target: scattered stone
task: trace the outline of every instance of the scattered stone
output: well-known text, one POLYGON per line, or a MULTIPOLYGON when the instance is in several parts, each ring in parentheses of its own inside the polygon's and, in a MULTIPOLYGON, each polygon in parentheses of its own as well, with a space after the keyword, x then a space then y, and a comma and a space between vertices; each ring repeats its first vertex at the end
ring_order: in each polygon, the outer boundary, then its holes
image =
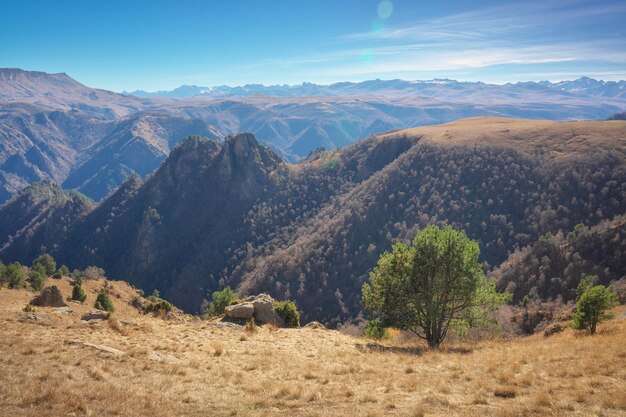
POLYGON ((66 306, 64 307, 57 307, 53 309, 55 313, 66 315, 73 315, 74 313, 74 312, 70 307, 66 306))
POLYGON ((563 327, 560 323, 556 322, 551 324, 544 329, 544 336, 547 337, 560 332, 563 331, 563 327))
POLYGON ((65 343, 72 344, 77 344, 92 348, 111 355, 114 356, 120 356, 125 355, 125 352, 117 349, 102 345, 99 345, 88 342, 82 342, 78 340, 69 340, 65 343))
POLYGON ((240 330, 244 327, 242 325, 230 322, 214 322, 216 323, 211 323, 211 326, 213 326, 221 328, 228 328, 236 330, 240 330))
POLYGON ((31 312, 26 312, 17 320, 20 322, 30 322, 43 325, 52 325, 53 323, 52 319, 49 316, 42 314, 31 312))
POLYGON ((325 326, 317 321, 313 321, 308 323, 304 326, 304 328, 319 329, 326 330, 326 326, 325 326))
POLYGON ((182 362, 180 359, 173 355, 161 353, 159 352, 153 351, 148 354, 148 359, 158 362, 174 363, 178 363, 182 362))
POLYGON ((235 319, 241 319, 248 320, 253 317, 254 313, 254 305, 250 302, 244 302, 239 304, 228 306, 225 309, 225 317, 235 319))
POLYGON ((33 305, 43 307, 66 307, 62 294, 57 286, 52 286, 44 289, 40 294, 30 301, 30 304, 33 305))
POLYGON ((110 313, 99 310, 95 310, 84 314, 81 318, 81 320, 89 321, 92 320, 101 320, 108 319, 110 313))

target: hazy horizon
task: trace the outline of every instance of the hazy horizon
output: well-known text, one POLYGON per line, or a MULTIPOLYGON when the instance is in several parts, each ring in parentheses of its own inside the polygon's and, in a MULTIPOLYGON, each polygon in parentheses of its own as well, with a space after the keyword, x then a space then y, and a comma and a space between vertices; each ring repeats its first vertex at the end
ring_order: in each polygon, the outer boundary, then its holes
MULTIPOLYGON (((583 74, 578 77, 574 78, 527 80, 492 82, 486 82, 482 80, 470 80, 446 78, 415 79, 397 78, 377 78, 357 80, 344 80, 327 83, 316 83, 308 81, 304 81, 297 83, 275 83, 269 84, 250 82, 252 83, 230 84, 219 84, 211 85, 199 83, 197 84, 181 84, 170 89, 148 90, 137 88, 133 88, 126 90, 109 90, 118 93, 132 93, 138 91, 142 91, 148 93, 169 92, 181 87, 217 88, 222 87, 236 88, 251 85, 261 85, 265 87, 298 87, 309 84, 324 86, 343 83, 358 83, 370 81, 395 81, 397 80, 412 83, 443 81, 457 82, 462 83, 476 83, 481 82, 485 84, 498 85, 515 84, 515 83, 548 81, 554 83, 570 81, 575 81, 582 78, 590 78, 600 82, 612 82, 625 81, 622 79, 608 79, 596 78, 583 74)), ((51 75, 64 74, 88 87, 102 89, 100 86, 87 84, 66 72, 57 72, 55 73, 47 73, 51 75)), ((0 68, 1 69, 14 69, 32 72, 46 72, 37 69, 10 67, 0 68)))

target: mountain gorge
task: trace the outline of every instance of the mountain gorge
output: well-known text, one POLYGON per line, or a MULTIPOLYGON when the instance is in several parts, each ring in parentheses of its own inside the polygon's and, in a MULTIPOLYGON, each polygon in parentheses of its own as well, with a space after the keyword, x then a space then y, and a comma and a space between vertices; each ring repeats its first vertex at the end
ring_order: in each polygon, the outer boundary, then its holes
POLYGON ((502 85, 436 80, 420 82, 396 80, 375 80, 358 83, 340 83, 324 86, 306 83, 300 86, 273 86, 247 85, 242 87, 186 88, 174 94, 160 94, 141 97, 90 88, 63 74, 53 74, 9 68, 0 70, 0 204, 34 181, 49 179, 66 188, 74 188, 95 200, 102 200, 133 174, 145 178, 165 160, 174 146, 185 137, 195 134, 212 138, 222 138, 236 131, 249 131, 287 162, 298 162, 320 146, 330 150, 344 147, 356 141, 385 131, 446 122, 465 117, 484 116, 503 116, 559 120, 586 119, 603 119, 626 108, 626 101, 622 93, 624 83, 604 82, 588 79, 562 84, 522 83, 502 85))
MULTIPOLYGON (((230 135, 225 141, 191 137, 176 146, 165 162, 143 182, 136 175, 97 206, 71 212, 50 204, 49 220, 37 221, 37 212, 24 214, 19 233, 10 227, 13 222, 2 225, 0 259, 27 261, 44 248, 61 262, 81 268, 94 264, 103 267, 111 278, 124 279, 150 292, 155 287, 167 298, 188 311, 198 311, 202 300, 226 284, 243 294, 266 291, 280 299, 296 299, 306 319, 320 319, 332 325, 356 316, 360 310, 360 287, 381 253, 398 241, 406 241, 427 224, 452 224, 480 242, 481 258, 488 272, 501 264, 513 252, 538 241, 545 233, 567 233, 580 223, 590 227, 623 214, 626 208, 626 124, 622 121, 590 122, 558 122, 489 118, 475 118, 437 126, 410 129, 371 137, 339 151, 316 152, 300 164, 287 164, 250 134, 230 135), (59 230, 51 240, 38 237, 36 230, 59 230), (32 236, 26 249, 15 234, 32 236), (60 224, 58 218, 67 220, 67 228, 50 226, 60 224)), ((29 194, 27 190, 0 208, 0 219, 19 212, 20 203, 29 194)))

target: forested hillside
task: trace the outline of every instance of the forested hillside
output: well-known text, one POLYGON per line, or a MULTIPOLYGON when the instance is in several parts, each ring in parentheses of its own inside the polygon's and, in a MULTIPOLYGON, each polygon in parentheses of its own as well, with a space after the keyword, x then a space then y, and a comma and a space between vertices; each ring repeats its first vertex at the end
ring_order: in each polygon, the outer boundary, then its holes
POLYGON ((556 235, 549 234, 541 237, 537 242, 512 253, 506 261, 490 275, 496 280, 500 290, 512 293, 514 303, 527 295, 532 299, 555 299, 559 297, 565 302, 574 300, 576 295, 575 290, 581 278, 588 275, 594 276, 599 284, 606 285, 626 277, 626 216, 620 216, 612 221, 605 221, 596 226, 589 228, 579 224, 570 232, 566 234, 560 232, 556 235))
POLYGON ((48 180, 30 185, 6 204, 0 207, 0 250, 3 259, 12 259, 21 260, 32 259, 42 253, 54 250, 62 241, 77 219, 81 218, 94 207, 94 203, 86 197, 75 191, 66 191, 48 180))
MULTIPOLYGON (((567 233, 580 223, 588 227, 626 213, 626 123, 620 121, 563 123, 477 117, 445 125, 412 129, 369 138, 340 151, 318 152, 299 165, 287 165, 248 134, 232 136, 223 143, 195 137, 187 139, 173 151, 165 163, 143 184, 135 177, 87 215, 78 215, 66 232, 57 234, 56 245, 44 244, 59 262, 84 267, 94 264, 103 267, 111 278, 124 279, 149 291, 157 287, 165 297, 189 311, 198 311, 203 298, 227 283, 242 293, 268 292, 280 299, 295 298, 306 320, 316 318, 333 324, 360 313, 360 288, 381 253, 398 240, 406 241, 427 224, 451 224, 479 242, 486 271, 498 266, 513 252, 536 242, 547 233, 567 233)), ((43 244, 32 238, 31 251, 19 256, 9 241, 0 251, 1 259, 27 261, 43 244)), ((9 204, 0 208, 0 215, 15 205, 9 204)))

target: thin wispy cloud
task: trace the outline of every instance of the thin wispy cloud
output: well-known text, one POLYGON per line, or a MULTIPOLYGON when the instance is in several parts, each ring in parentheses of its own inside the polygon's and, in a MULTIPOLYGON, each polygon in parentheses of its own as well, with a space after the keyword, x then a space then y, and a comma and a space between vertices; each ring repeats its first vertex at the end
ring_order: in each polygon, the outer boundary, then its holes
POLYGON ((598 25, 604 20, 626 15, 626 2, 554 1, 519 2, 419 21, 409 25, 391 26, 377 30, 341 35, 332 42, 333 48, 320 53, 311 53, 252 62, 238 68, 242 71, 267 68, 284 68, 298 70, 303 78, 310 76, 333 80, 354 76, 387 78, 422 74, 430 72, 435 76, 439 73, 471 69, 481 69, 497 66, 546 65, 580 62, 589 65, 600 62, 624 66, 623 70, 609 73, 626 75, 626 38, 616 33, 607 36, 598 25), (584 32, 576 29, 593 25, 593 30, 584 32), (315 71, 311 71, 305 66, 315 66, 315 71))
MULTIPOLYGON (((541 29, 551 31, 556 38, 561 35, 560 27, 573 25, 579 20, 589 21, 591 17, 606 16, 610 17, 626 13, 626 3, 621 2, 602 5, 597 2, 562 2, 548 1, 546 2, 521 2, 488 8, 475 11, 456 14, 440 18, 418 22, 409 26, 387 28, 377 31, 371 31, 342 35, 337 39, 347 41, 396 39, 394 40, 421 40, 454 41, 460 39, 475 40, 490 39, 497 35, 514 34, 526 31, 541 29)), ((533 33, 520 33, 528 36, 533 33)))

